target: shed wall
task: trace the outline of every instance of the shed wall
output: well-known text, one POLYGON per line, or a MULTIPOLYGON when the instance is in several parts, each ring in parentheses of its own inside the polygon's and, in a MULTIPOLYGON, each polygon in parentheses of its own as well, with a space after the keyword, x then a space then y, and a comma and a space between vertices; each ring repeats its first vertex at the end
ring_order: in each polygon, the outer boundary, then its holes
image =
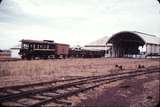
POLYGON ((152 44, 147 44, 146 47, 146 55, 151 54, 159 54, 160 56, 160 45, 152 44))

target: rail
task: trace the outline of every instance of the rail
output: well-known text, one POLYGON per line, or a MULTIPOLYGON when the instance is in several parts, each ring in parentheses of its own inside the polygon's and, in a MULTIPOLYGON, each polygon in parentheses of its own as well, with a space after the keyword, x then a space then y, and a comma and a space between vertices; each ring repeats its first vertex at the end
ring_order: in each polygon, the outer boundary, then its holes
POLYGON ((21 104, 23 106, 28 106, 32 107, 33 106, 42 106, 50 102, 60 103, 71 104, 59 101, 61 100, 77 94, 99 86, 105 84, 121 80, 137 76, 147 74, 156 73, 160 72, 160 68, 156 68, 152 67, 153 68, 135 70, 124 72, 114 74, 102 75, 96 76, 82 77, 70 79, 56 81, 52 81, 41 83, 27 85, 23 85, 17 86, 0 88, 1 94, 5 93, 4 95, 0 95, 0 105, 5 106, 6 106, 7 102, 13 102, 17 104, 21 104), (19 99, 23 99, 26 98, 32 100, 34 103, 29 103, 17 102, 21 100, 19 99), (38 95, 46 98, 41 98, 35 97, 38 95), (47 95, 47 93, 51 93, 55 95, 47 95), (13 94, 14 91, 18 91, 14 93, 13 94), (37 103, 37 99, 39 99, 38 101, 37 103), (10 93, 9 91, 10 89, 10 93))

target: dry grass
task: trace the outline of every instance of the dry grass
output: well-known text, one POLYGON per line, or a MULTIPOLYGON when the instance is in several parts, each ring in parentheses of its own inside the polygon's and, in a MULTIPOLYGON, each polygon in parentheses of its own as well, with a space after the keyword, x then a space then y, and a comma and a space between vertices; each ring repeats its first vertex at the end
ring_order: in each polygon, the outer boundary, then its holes
POLYGON ((107 71, 115 70, 115 65, 117 64, 121 65, 125 67, 125 69, 133 69, 139 65, 137 64, 142 64, 146 67, 151 66, 159 66, 159 62, 158 60, 140 59, 125 59, 105 58, 100 58, 98 59, 79 59, 51 60, 41 60, 25 61, 5 62, 0 62, 0 79, 1 83, 0 85, 5 85, 12 81, 12 84, 16 82, 14 81, 20 81, 22 82, 34 80, 42 81, 50 79, 55 79, 66 76, 84 76, 95 75, 111 73, 107 71))

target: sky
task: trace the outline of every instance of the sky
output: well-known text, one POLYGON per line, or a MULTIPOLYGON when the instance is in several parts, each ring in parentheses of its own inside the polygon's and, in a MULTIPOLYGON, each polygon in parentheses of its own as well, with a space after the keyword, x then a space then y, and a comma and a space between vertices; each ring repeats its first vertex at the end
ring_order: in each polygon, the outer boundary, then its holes
POLYGON ((80 45, 82 46, 105 36, 109 36, 120 31, 138 31, 160 36, 160 5, 157 0, 2 0, 0 7, 0 49, 8 49, 14 47, 18 44, 21 39, 47 40, 53 40, 59 43, 66 43, 72 46, 80 45))

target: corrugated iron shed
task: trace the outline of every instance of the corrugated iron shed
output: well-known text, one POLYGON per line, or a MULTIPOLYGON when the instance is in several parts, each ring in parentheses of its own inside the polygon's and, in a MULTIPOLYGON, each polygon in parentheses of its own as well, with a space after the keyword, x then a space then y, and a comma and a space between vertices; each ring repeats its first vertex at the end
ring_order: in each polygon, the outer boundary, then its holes
POLYGON ((106 36, 102 38, 92 42, 84 46, 86 47, 83 48, 93 50, 106 50, 108 58, 109 57, 123 57, 129 55, 142 54, 137 51, 139 51, 139 47, 145 48, 146 51, 144 52, 145 56, 150 55, 160 55, 160 37, 158 37, 154 35, 149 34, 136 31, 122 31, 117 33, 116 33, 110 36, 111 37, 106 36))

